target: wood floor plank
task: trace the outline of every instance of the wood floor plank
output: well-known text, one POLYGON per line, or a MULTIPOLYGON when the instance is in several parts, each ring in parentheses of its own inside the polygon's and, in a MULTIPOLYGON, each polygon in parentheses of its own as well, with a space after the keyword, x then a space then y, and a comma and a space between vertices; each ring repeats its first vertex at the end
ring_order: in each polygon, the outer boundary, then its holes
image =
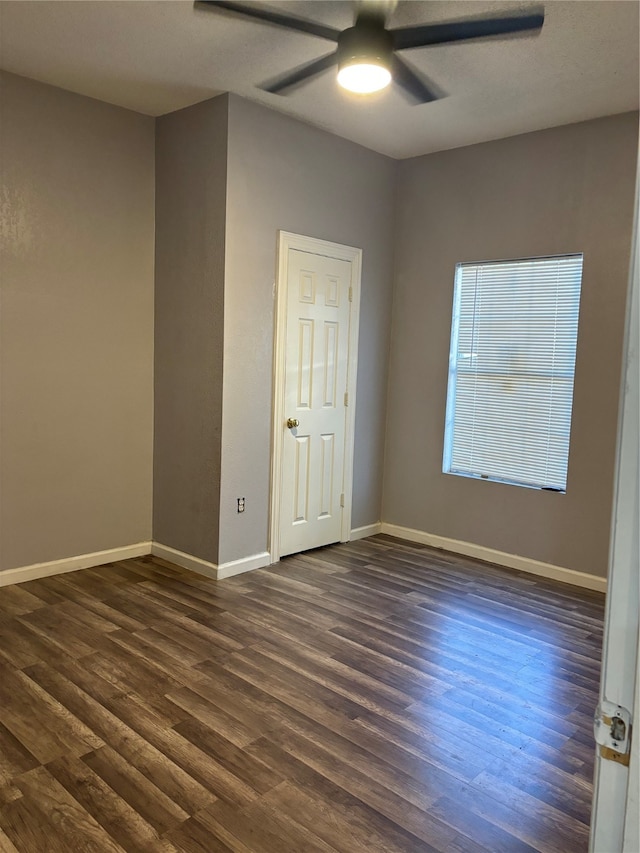
POLYGON ((39 762, 10 730, 0 723, 0 786, 10 785, 14 777, 22 774, 38 766, 39 762))
POLYGON ((484 683, 475 679, 467 679, 462 682, 455 681, 445 695, 462 706, 466 705, 487 716, 495 714, 496 707, 502 709, 507 715, 512 714, 523 720, 523 726, 529 720, 533 719, 567 736, 572 736, 576 730, 575 724, 567 720, 576 707, 575 703, 558 703, 549 701, 550 693, 545 702, 541 695, 529 693, 524 687, 520 688, 520 682, 514 681, 511 691, 502 684, 484 683))
POLYGON ((246 644, 234 640, 225 634, 205 625, 190 619, 173 622, 169 625, 164 625, 162 631, 164 637, 174 640, 185 646, 198 655, 203 661, 212 657, 212 650, 216 648, 226 652, 238 650, 246 644))
POLYGON ((111 703, 121 719, 153 748, 185 773, 215 798, 221 798, 243 807, 253 801, 257 794, 253 788, 212 758, 210 754, 194 744, 172 727, 166 727, 151 713, 140 704, 129 699, 119 699, 111 703))
POLYGON ((161 791, 159 787, 109 746, 106 746, 82 757, 83 762, 127 803, 135 811, 160 834, 164 833, 188 819, 188 813, 161 791))
POLYGON ((0 662, 5 661, 10 665, 18 669, 44 661, 54 661, 67 656, 62 645, 56 644, 53 640, 40 637, 27 626, 15 618, 10 620, 0 620, 0 662))
POLYGON ((435 713, 448 717, 451 725, 457 727, 462 725, 471 730, 471 736, 477 738, 489 731, 489 737, 498 737, 500 742, 510 744, 518 748, 522 748, 533 740, 546 744, 553 750, 563 749, 579 725, 562 718, 561 723, 571 723, 565 727, 561 725, 562 731, 558 731, 551 725, 545 725, 545 720, 539 718, 536 714, 512 711, 497 703, 476 703, 474 699, 459 704, 451 691, 446 691, 441 695, 431 695, 427 700, 416 703, 413 710, 424 709, 422 713, 435 713))
POLYGON ((91 770, 83 760, 65 756, 54 761, 47 765, 47 770, 68 792, 103 828, 115 842, 128 851, 143 851, 161 847, 161 837, 154 827, 144 819, 140 813, 123 799, 96 773, 91 770))
POLYGON ((458 801, 443 797, 434 804, 431 812, 466 839, 480 843, 493 853, 536 853, 537 848, 531 846, 491 820, 479 815, 458 801))
POLYGON ((174 726, 174 730, 215 760, 217 764, 223 767, 235 777, 253 789, 258 794, 263 794, 270 790, 281 782, 282 778, 267 765, 256 759, 241 748, 237 747, 231 742, 196 719, 189 719, 174 726))
POLYGON ((604 596, 383 535, 285 558, 276 566, 217 582, 148 556, 0 589, 0 851, 10 853, 68 853, 72 851, 174 853, 587 853, 594 757, 592 715, 597 702, 604 596))
MULTIPOLYGON (((206 826, 196 817, 191 817, 178 827, 169 831, 164 837, 175 845, 177 850, 187 853, 251 853, 250 849, 236 842, 230 847, 213 831, 210 824, 206 826)), ((223 829, 222 835, 226 834, 223 829)))
MULTIPOLYGON (((586 824, 589 822, 591 799, 591 783, 579 777, 576 773, 561 769, 529 753, 525 753, 520 761, 511 760, 507 761, 500 760, 492 763, 485 771, 488 775, 502 779, 506 783, 513 785, 558 808, 566 814, 579 820, 586 824)), ((474 782, 482 788, 480 776, 474 782)))
POLYGON ((58 610, 71 618, 77 623, 88 628, 93 632, 110 634, 119 630, 122 626, 91 610, 87 605, 92 601, 87 595, 82 598, 67 601, 57 606, 58 610))
POLYGON ((63 602, 57 605, 42 608, 20 617, 19 621, 40 637, 47 639, 53 637, 64 637, 64 652, 74 658, 84 657, 99 648, 103 640, 103 634, 84 624, 64 609, 68 602, 63 602))
POLYGON ((186 666, 187 670, 195 664, 203 662, 211 655, 211 649, 209 645, 206 650, 202 647, 198 650, 194 649, 194 645, 198 645, 197 642, 182 642, 167 632, 166 625, 147 629, 143 631, 136 632, 134 636, 139 643, 141 649, 146 649, 157 662, 160 658, 156 656, 156 650, 167 666, 175 670, 176 666, 182 668, 186 666))
POLYGON ((279 815, 263 803, 252 803, 248 808, 241 811, 233 808, 223 801, 219 801, 198 816, 205 826, 214 828, 217 832, 220 826, 224 827, 232 836, 253 853, 271 853, 276 850, 280 853, 332 853, 332 848, 316 836, 314 832, 303 828, 295 820, 284 814, 279 815))
POLYGON ((39 767, 16 779, 16 783, 23 793, 23 797, 12 802, 0 809, 0 825, 13 844, 24 853, 43 851, 50 853, 67 853, 74 849, 107 853, 122 853, 122 849, 66 790, 49 773, 44 767, 39 767))
POLYGON ((71 658, 67 659, 60 659, 53 664, 36 665, 35 667, 28 667, 24 670, 28 675, 42 685, 41 679, 45 673, 61 676, 74 692, 78 689, 89 696, 98 703, 102 703, 113 696, 122 692, 119 686, 101 677, 90 667, 86 663, 86 659, 77 660, 71 658))
POLYGON ((323 637, 313 641, 316 648, 325 650, 335 660, 398 690, 402 690, 415 701, 427 696, 432 697, 446 692, 452 687, 448 678, 439 678, 421 669, 421 661, 416 659, 410 663, 398 660, 394 657, 378 650, 330 633, 323 637))
POLYGON ((139 653, 133 652, 132 648, 135 643, 129 636, 126 649, 113 643, 113 648, 87 656, 84 660, 86 666, 123 692, 140 691, 149 694, 157 693, 162 695, 172 689, 177 689, 183 686, 183 682, 155 663, 155 660, 143 659, 139 653))
POLYGON ((303 640, 294 647, 289 644, 285 649, 282 643, 264 642, 255 647, 263 655, 275 661, 284 660, 289 668, 305 676, 309 676, 331 690, 354 700, 371 710, 376 710, 381 707, 381 699, 385 706, 398 710, 406 707, 415 701, 414 697, 400 689, 392 687, 381 680, 341 661, 334 655, 328 655, 318 648, 316 643, 307 644, 303 640))
POLYGON ((279 811, 290 816, 321 838, 333 849, 345 853, 415 853, 418 840, 360 801, 337 788, 330 789, 326 782, 321 791, 316 779, 309 779, 308 784, 285 782, 266 795, 264 801, 279 811))
MULTIPOLYGON (((322 811, 323 819, 313 824, 317 832, 328 841, 342 836, 344 840, 333 845, 338 849, 350 853, 359 849, 378 849, 366 846, 373 840, 377 840, 381 849, 415 850, 421 853, 442 853, 443 847, 437 846, 439 836, 444 835, 444 842, 449 838, 446 828, 430 832, 428 827, 423 827, 419 810, 410 809, 408 815, 403 808, 396 812, 394 807, 398 805, 392 796, 388 809, 381 810, 369 802, 369 793, 375 798, 380 789, 367 792, 362 799, 357 793, 358 779, 348 781, 344 788, 336 778, 313 766, 313 762, 306 762, 303 758, 273 743, 266 738, 261 738, 248 748, 250 752, 277 767, 283 775, 287 776, 297 790, 304 791, 322 811), (354 846, 344 848, 347 843, 354 846)), ((276 789, 266 796, 272 798, 276 789)))
POLYGON ((473 779, 474 787, 482 790, 491 796, 495 796, 499 790, 504 803, 518 795, 519 802, 527 802, 529 809, 538 813, 544 808, 539 803, 544 803, 558 815, 558 820, 568 826, 575 826, 576 821, 584 826, 577 828, 581 834, 585 826, 589 827, 591 798, 588 784, 576 784, 575 776, 572 780, 572 793, 570 797, 565 794, 564 789, 568 780, 557 779, 555 785, 546 778, 547 774, 540 781, 540 769, 537 778, 531 770, 531 765, 528 761, 526 774, 512 763, 500 762, 497 767, 491 767, 473 779))
POLYGON ((18 849, 15 846, 1 828, 0 830, 0 850, 3 853, 19 853, 18 849))
POLYGON ((226 669, 240 676, 245 680, 261 688, 290 707, 321 719, 333 714, 356 717, 367 709, 358 703, 337 693, 310 679, 283 667, 250 649, 233 654, 224 665, 226 669))
POLYGON ((52 697, 27 675, 20 671, 14 673, 0 669, 0 721, 28 751, 43 763, 65 754, 81 755, 103 745, 103 741, 87 726, 62 704, 52 697))
POLYGON ((119 632, 113 636, 113 641, 119 648, 119 652, 124 651, 128 653, 126 657, 128 662, 135 661, 137 666, 134 670, 134 676, 154 678, 163 685, 162 690, 158 692, 166 693, 177 682, 183 686, 196 686, 203 678, 191 666, 185 665, 189 662, 184 658, 180 659, 177 655, 171 654, 160 648, 159 644, 152 642, 145 636, 146 632, 137 632, 133 634, 125 634, 119 632), (149 668, 150 663, 153 668, 150 672, 149 668))
POLYGON ((475 840, 461 834, 458 834, 448 846, 445 853, 493 853, 492 849, 482 845, 475 840))
POLYGON ((456 809, 445 819, 448 824, 458 823, 460 813, 473 815, 474 833, 472 837, 482 840, 482 829, 500 846, 505 833, 509 839, 504 841, 508 853, 522 849, 535 849, 541 845, 552 853, 573 853, 586 849, 588 842, 588 827, 541 802, 508 785, 503 785, 497 778, 490 796, 477 786, 462 791, 455 800, 438 802, 433 808, 443 815, 455 801, 456 809), (535 821, 531 821, 530 814, 535 814, 535 821), (490 828, 487 833, 484 823, 490 828))
POLYGON ((274 672, 286 680, 300 678, 300 685, 311 680, 315 684, 352 702, 369 711, 384 713, 388 711, 400 711, 412 704, 414 700, 408 694, 390 688, 382 682, 376 683, 372 677, 334 659, 303 652, 299 644, 298 649, 283 653, 282 648, 269 643, 261 643, 243 653, 267 668, 271 664, 275 665, 274 672))
MULTIPOLYGON (((121 697, 122 703, 118 704, 113 696, 101 703, 95 700, 70 681, 49 668, 42 665, 30 670, 30 674, 45 689, 102 738, 117 754, 121 756, 139 772, 154 780, 155 784, 171 797, 187 812, 196 810, 214 799, 213 795, 180 765, 173 762, 165 750, 158 749, 148 738, 141 735, 126 723, 128 716, 124 711, 130 703, 127 696, 121 697)), ((161 721, 140 705, 134 705, 134 718, 139 721, 145 716, 151 718, 156 728, 161 729, 161 721)))
MULTIPOLYGON (((190 717, 202 723, 208 728, 216 732, 238 747, 244 748, 259 736, 262 730, 251 729, 235 716, 199 694, 188 688, 167 695, 167 699, 185 712, 185 718, 190 717)), ((215 697, 219 698, 219 691, 215 690, 215 697)))
POLYGON ((485 769, 493 758, 479 743, 472 744, 467 742, 459 747, 452 746, 446 732, 440 728, 425 726, 425 720, 410 719, 405 713, 393 716, 395 717, 366 714, 359 717, 356 722, 363 731, 363 737, 372 736, 398 746, 400 755, 405 751, 418 757, 430 768, 438 768, 464 781, 469 781, 485 769))
POLYGON ((194 693, 221 709, 240 724, 251 740, 255 740, 267 732, 273 726, 286 726, 288 715, 288 706, 260 687, 256 687, 249 681, 230 671, 218 661, 207 661, 198 666, 198 671, 205 673, 209 678, 194 688, 194 693))
POLYGON ((0 600, 0 613, 3 619, 24 615, 46 606, 44 602, 24 588, 24 585, 13 585, 5 588, 0 600))
POLYGON ((415 785, 408 785, 402 793, 398 793, 394 784, 386 785, 352 767, 348 759, 341 759, 311 740, 297 735, 290 731, 286 733, 271 732, 269 739, 285 751, 293 754, 318 773, 336 784, 421 840, 427 849, 442 850, 453 835, 442 822, 433 816, 427 796, 415 785))
MULTIPOLYGON (((399 661, 420 666, 421 670, 440 680, 446 679, 478 694, 484 694, 485 685, 490 681, 493 691, 501 691, 505 694, 513 694, 521 701, 539 705, 548 701, 548 691, 544 686, 538 687, 525 678, 515 680, 495 671, 488 663, 473 661, 464 662, 462 658, 441 653, 432 658, 422 657, 423 652, 419 643, 409 640, 402 639, 384 630, 361 627, 349 624, 331 631, 342 637, 360 643, 366 648, 371 648, 382 652, 399 661)), ((582 694, 560 697, 555 704, 565 713, 570 713, 582 698, 582 694)))

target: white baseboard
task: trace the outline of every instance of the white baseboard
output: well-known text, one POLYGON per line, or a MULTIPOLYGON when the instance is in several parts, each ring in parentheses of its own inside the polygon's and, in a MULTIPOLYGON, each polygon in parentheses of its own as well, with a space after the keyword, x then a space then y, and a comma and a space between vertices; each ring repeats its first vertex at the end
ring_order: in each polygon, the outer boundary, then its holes
POLYGON ((376 535, 382 533, 382 525, 381 521, 376 523, 352 529, 350 533, 350 541, 354 541, 376 535))
POLYGON ((139 557, 151 553, 151 542, 142 542, 132 545, 79 555, 72 557, 15 568, 0 572, 0 587, 12 584, 16 584, 64 573, 95 567, 107 563, 139 557))
POLYGON ((217 568, 217 577, 219 580, 264 567, 271 564, 271 558, 270 553, 265 551, 248 557, 220 564, 217 568))
POLYGON ((381 532, 399 538, 470 557, 482 560, 547 578, 602 592, 606 591, 607 579, 582 572, 546 563, 529 558, 500 551, 471 543, 448 538, 409 528, 383 522, 381 532))
POLYGON ((216 580, 220 580, 269 565, 271 561, 269 552, 264 552, 237 560, 218 565, 154 541, 151 545, 151 553, 177 565, 216 580))
MULTIPOLYGON (((264 552, 218 565, 156 542, 141 542, 135 544, 7 570, 0 572, 0 587, 42 578, 151 554, 210 578, 220 580, 269 565, 271 561, 269 552, 264 552)), ((600 577, 474 544, 388 523, 382 522, 357 528, 351 531, 351 541, 383 533, 402 539, 482 560, 529 573, 598 591, 605 592, 607 587, 607 578, 600 577)))
POLYGON ((165 545, 153 541, 151 544, 151 554, 166 560, 179 566, 217 580, 217 565, 205 560, 165 545))

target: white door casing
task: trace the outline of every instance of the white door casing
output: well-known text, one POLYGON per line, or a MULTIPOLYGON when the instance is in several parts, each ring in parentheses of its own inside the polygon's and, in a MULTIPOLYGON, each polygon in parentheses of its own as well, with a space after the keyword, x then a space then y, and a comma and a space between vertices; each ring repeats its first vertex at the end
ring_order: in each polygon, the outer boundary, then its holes
POLYGON ((361 250, 280 231, 274 361, 274 389, 270 551, 272 563, 284 555, 335 542, 348 540, 350 535, 355 397, 361 257, 361 250), (298 420, 299 426, 287 427, 288 418, 298 420))

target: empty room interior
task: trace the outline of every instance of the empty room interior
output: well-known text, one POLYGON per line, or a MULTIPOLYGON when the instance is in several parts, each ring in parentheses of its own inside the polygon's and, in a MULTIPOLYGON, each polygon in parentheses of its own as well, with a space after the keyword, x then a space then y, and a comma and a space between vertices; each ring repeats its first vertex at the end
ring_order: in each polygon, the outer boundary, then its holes
POLYGON ((637 853, 637 754, 632 729, 635 656, 603 666, 603 650, 637 637, 637 248, 639 6, 638 2, 341 2, 34 2, 1 0, 0 16, 0 852, 161 851, 264 853, 637 853), (374 82, 347 74, 357 67, 381 72, 374 82))

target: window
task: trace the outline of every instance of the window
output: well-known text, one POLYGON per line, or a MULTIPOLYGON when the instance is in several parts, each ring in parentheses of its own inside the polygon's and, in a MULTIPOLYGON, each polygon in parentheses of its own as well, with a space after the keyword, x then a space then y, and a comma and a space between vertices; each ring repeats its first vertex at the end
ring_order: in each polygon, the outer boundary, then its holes
POLYGON ((580 254, 534 259, 460 264, 456 266, 443 468, 444 472, 505 482, 518 485, 564 491, 566 486, 579 306, 583 258, 580 254))

